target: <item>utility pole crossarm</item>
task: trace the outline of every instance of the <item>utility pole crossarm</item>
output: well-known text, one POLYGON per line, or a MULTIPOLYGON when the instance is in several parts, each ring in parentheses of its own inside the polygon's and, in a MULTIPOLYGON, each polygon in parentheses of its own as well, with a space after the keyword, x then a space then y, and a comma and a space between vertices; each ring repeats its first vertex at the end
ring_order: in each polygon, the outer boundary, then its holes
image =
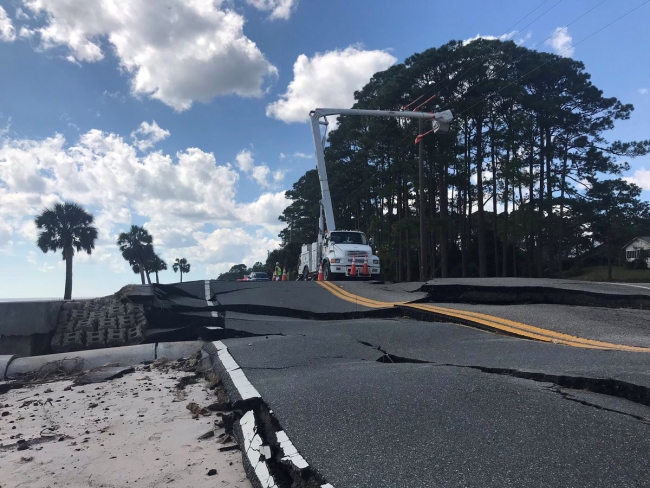
POLYGON ((451 111, 447 110, 440 112, 433 112, 395 111, 356 109, 319 108, 310 113, 310 116, 318 118, 331 115, 351 115, 364 116, 387 117, 401 118, 426 119, 434 119, 447 123, 452 120, 452 116, 451 111))

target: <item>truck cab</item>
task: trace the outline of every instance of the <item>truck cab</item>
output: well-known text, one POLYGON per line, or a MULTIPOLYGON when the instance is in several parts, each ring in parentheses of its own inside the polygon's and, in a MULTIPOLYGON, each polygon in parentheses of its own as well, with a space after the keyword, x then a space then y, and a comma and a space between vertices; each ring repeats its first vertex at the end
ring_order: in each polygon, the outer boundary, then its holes
POLYGON ((327 281, 346 276, 357 278, 378 278, 380 274, 380 262, 378 256, 373 254, 371 244, 365 234, 359 231, 338 230, 325 233, 319 250, 318 243, 303 246, 300 264, 302 272, 305 277, 317 273, 319 264, 323 265, 323 277, 327 281), (363 275, 364 264, 367 259, 368 273, 363 275), (356 268, 356 275, 351 274, 353 261, 356 268))

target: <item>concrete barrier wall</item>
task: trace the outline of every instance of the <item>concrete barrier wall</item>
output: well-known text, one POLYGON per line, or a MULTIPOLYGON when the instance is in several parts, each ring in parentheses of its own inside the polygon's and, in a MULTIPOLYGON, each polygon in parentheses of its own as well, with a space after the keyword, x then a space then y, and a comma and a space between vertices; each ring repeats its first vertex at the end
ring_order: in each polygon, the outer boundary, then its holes
POLYGON ((56 329, 57 319, 63 301, 23 301, 21 302, 0 302, 0 355, 16 354, 23 356, 38 353, 39 346, 43 344, 47 345, 49 334, 56 329))

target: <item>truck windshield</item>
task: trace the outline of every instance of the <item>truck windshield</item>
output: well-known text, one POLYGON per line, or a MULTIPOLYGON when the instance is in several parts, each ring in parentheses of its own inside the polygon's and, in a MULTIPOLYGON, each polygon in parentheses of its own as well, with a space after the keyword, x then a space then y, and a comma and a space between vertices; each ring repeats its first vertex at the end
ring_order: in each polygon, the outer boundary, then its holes
POLYGON ((356 244, 367 245, 367 239, 364 233, 357 232, 333 232, 330 237, 332 243, 339 244, 356 244))

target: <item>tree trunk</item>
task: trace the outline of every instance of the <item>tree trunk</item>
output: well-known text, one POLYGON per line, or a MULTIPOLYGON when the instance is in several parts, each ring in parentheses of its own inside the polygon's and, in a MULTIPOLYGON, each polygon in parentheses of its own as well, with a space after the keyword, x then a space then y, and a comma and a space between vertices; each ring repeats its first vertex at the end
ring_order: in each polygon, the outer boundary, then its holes
POLYGON ((412 267, 411 259, 410 244, 410 232, 408 228, 406 231, 406 253, 407 251, 406 260, 406 280, 409 282, 413 281, 412 280, 412 275, 411 271, 412 267))
POLYGON ((440 218, 441 223, 440 232, 441 265, 441 278, 448 278, 448 249, 449 235, 448 210, 448 200, 447 175, 448 169, 446 163, 441 163, 441 171, 439 179, 440 218))
MULTIPOLYGON (((531 278, 535 276, 533 269, 533 262, 535 259, 535 228, 536 226, 534 222, 534 134, 531 130, 531 137, 529 151, 529 203, 527 215, 529 216, 530 230, 530 235, 526 232, 527 238, 527 255, 528 273, 531 278)), ((526 228, 528 226, 525 222, 526 228)))
POLYGON ((149 271, 145 270, 146 278, 147 278, 147 282, 150 286, 152 284, 151 282, 150 275, 149 271))
POLYGON ((159 284, 159 277, 157 269, 155 272, 156 280, 156 284, 159 284))
MULTIPOLYGON (((517 268, 517 249, 518 245, 516 229, 517 231, 517 222, 513 220, 512 241, 512 246, 513 252, 512 257, 512 261, 513 277, 518 277, 517 268)), ((514 216, 516 202, 515 183, 514 177, 513 176, 512 187, 512 211, 514 216)), ((521 207, 521 201, 520 204, 521 207)))
POLYGON ((145 285, 145 281, 144 264, 141 262, 139 262, 138 265, 140 272, 141 280, 141 284, 144 285, 145 285))
POLYGON ((65 251, 66 272, 65 283, 64 296, 64 300, 71 300, 72 285, 72 281, 73 277, 72 272, 74 250, 70 245, 65 251))
MULTIPOLYGON (((507 267, 508 245, 508 206, 509 202, 508 198, 509 182, 506 175, 504 178, 504 189, 503 200, 504 204, 503 221, 503 228, 502 251, 502 276, 505 277, 508 275, 507 267)), ((506 155, 506 165, 508 161, 508 155, 506 155)))
MULTIPOLYGON (((419 280, 423 282, 427 281, 428 272, 426 263, 427 257, 427 252, 426 237, 427 233, 425 225, 426 218, 425 209, 426 207, 424 191, 424 145, 423 140, 420 140, 418 150, 419 177, 418 178, 419 187, 418 191, 419 195, 419 233, 420 239, 419 246, 419 280)), ((424 134, 424 119, 419 119, 419 134, 424 134)))
POLYGON ((551 164, 554 156, 554 151, 551 134, 551 130, 548 126, 545 131, 546 143, 546 200, 547 224, 546 226, 545 237, 547 245, 549 261, 549 277, 554 279, 556 264, 556 248, 555 229, 553 223, 553 200, 551 164))
POLYGON ((462 203, 461 236, 461 258, 462 276, 463 278, 467 277, 467 255, 468 235, 467 226, 468 218, 466 209, 469 198, 470 187, 471 183, 470 162, 470 146, 468 120, 466 117, 464 120, 464 152, 465 157, 463 174, 467 175, 465 182, 462 203))
POLYGON ((182 284, 183 280, 183 271, 181 267, 180 272, 180 281, 182 284))
POLYGON ((485 230, 484 204, 483 181, 483 153, 482 146, 483 142, 482 137, 483 118, 480 114, 476 119, 477 125, 476 145, 477 149, 476 161, 477 173, 477 194, 478 216, 478 241, 479 273, 480 278, 487 277, 487 258, 486 253, 485 230))
POLYGON ((565 231, 564 212, 565 196, 566 180, 568 157, 568 149, 565 143, 560 188, 560 210, 559 214, 560 218, 559 241, 559 247, 558 254, 559 258, 558 269, 559 274, 563 272, 563 264, 565 251, 564 248, 564 235, 565 231))
POLYGON ((499 268, 498 245, 498 230, 497 213, 498 209, 497 194, 497 174, 496 151, 496 145, 494 139, 494 126, 492 127, 491 146, 491 158, 492 180, 492 195, 493 203, 492 201, 493 211, 493 244, 494 248, 493 252, 494 256, 494 276, 499 278, 499 268))
POLYGON ((607 253, 608 275, 608 281, 612 281, 612 274, 611 251, 611 225, 608 221, 607 230, 607 253))
POLYGON ((541 278, 543 275, 543 252, 545 244, 544 233, 543 229, 545 220, 544 215, 544 203, 545 165, 544 155, 545 155, 544 133, 541 125, 539 128, 540 141, 539 164, 539 186, 538 205, 539 221, 537 224, 537 246, 536 259, 537 277, 541 278))

